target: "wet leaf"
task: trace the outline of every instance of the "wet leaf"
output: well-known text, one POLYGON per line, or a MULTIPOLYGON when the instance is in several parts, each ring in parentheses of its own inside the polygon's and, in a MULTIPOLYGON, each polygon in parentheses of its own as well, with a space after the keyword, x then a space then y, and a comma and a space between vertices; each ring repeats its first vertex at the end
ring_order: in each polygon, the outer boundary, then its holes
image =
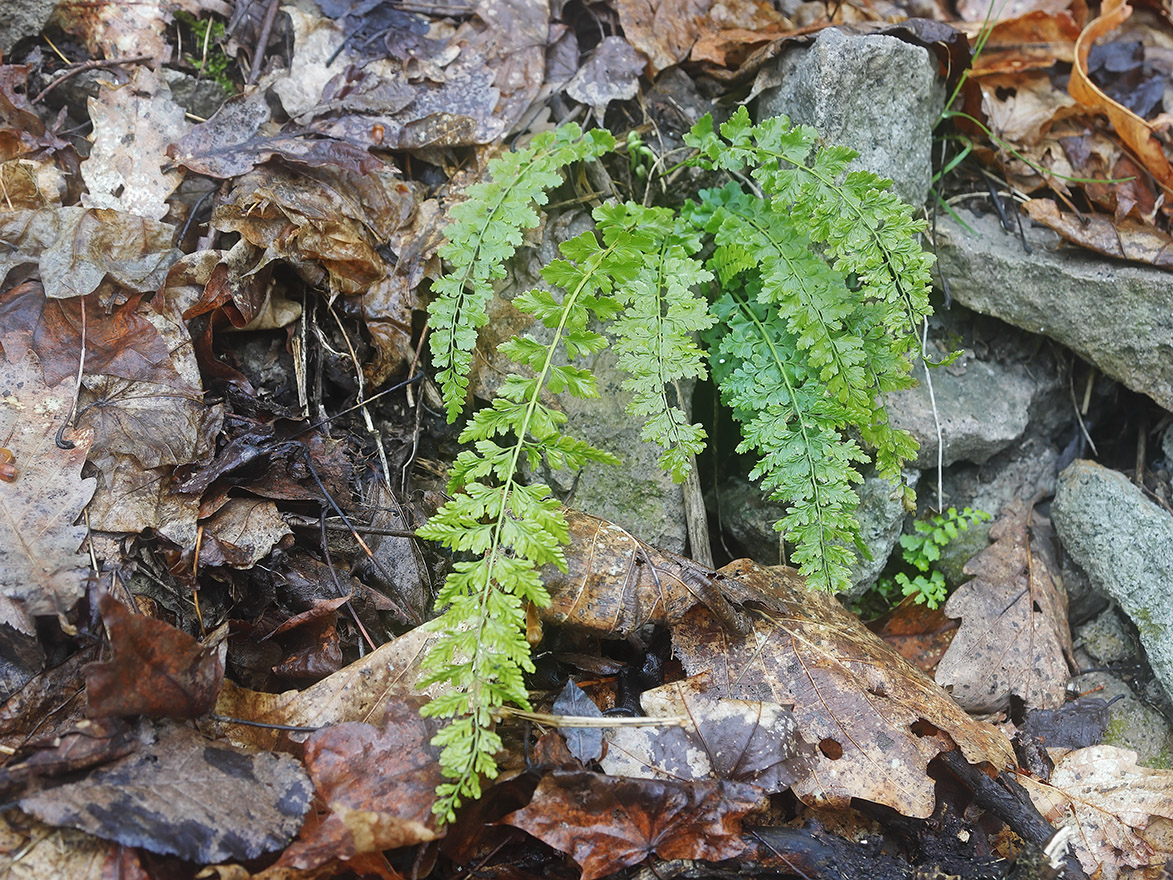
POLYGON ((961 619, 961 626, 937 668, 936 681, 950 690, 954 699, 964 708, 975 713, 988 713, 1008 707, 1011 695, 1020 696, 1028 708, 1056 708, 1064 703, 1069 672, 1066 658, 1072 655, 1071 638, 1067 622, 1067 597, 1051 573, 1059 571, 1049 545, 1054 541, 1049 523, 1031 515, 1032 508, 1020 501, 1006 508, 990 530, 991 545, 972 558, 963 569, 974 578, 961 586, 948 600, 943 609, 948 616, 961 619))
POLYGON ((89 191, 81 200, 85 207, 114 209, 160 221, 168 212, 166 200, 183 179, 180 171, 163 171, 168 143, 185 134, 188 128, 183 109, 172 99, 169 86, 147 67, 135 67, 131 81, 117 86, 107 85, 88 104, 93 127, 91 153, 81 166, 81 173, 89 191))
POLYGON ((299 762, 286 755, 267 752, 250 752, 208 740, 189 728, 166 726, 147 733, 135 753, 89 773, 85 778, 21 798, 20 807, 49 824, 79 829, 123 844, 199 862, 248 859, 283 848, 297 831, 312 798, 312 787, 299 762))
POLYGON ((28 65, 0 65, 0 162, 31 155, 45 150, 53 152, 72 149, 67 142, 50 133, 29 102, 28 91, 28 78, 30 70, 28 65))
POLYGON ((1121 867, 1161 869, 1173 856, 1168 828, 1173 819, 1173 771, 1136 766, 1136 753, 1110 746, 1100 745, 1069 752, 1057 761, 1049 785, 1027 777, 1019 777, 1035 805, 1048 821, 1057 826, 1072 828, 1075 853, 1088 874, 1115 876, 1121 867))
MULTIPOLYGON (((564 727, 558 729, 563 736, 569 753, 584 765, 597 761, 603 754, 604 731, 600 728, 578 727, 564 727)), ((554 715, 598 718, 602 718, 602 713, 594 702, 573 680, 568 679, 567 683, 553 704, 551 710, 554 715)))
POLYGON ((57 614, 63 619, 83 593, 88 564, 78 552, 86 533, 85 527, 73 525, 94 493, 95 480, 79 477, 93 436, 87 430, 72 436, 74 449, 62 449, 55 443, 57 432, 68 415, 72 394, 67 385, 46 388, 35 355, 29 353, 19 362, 0 361, 0 438, 4 438, 17 472, 14 480, 0 483, 0 591, 27 615, 57 614))
POLYGON ((197 718, 207 713, 215 703, 223 680, 226 643, 212 639, 203 644, 166 623, 132 611, 108 594, 102 594, 99 606, 109 637, 113 656, 110 661, 89 664, 86 669, 87 714, 91 717, 144 715, 175 718, 197 718))
POLYGON ((539 610, 545 620, 611 637, 626 637, 648 623, 670 624, 680 619, 694 604, 705 603, 731 625, 740 625, 740 619, 721 593, 722 576, 685 558, 653 548, 614 523, 573 510, 565 509, 571 539, 565 553, 569 569, 565 572, 552 565, 542 569, 543 582, 552 597, 550 605, 539 610))
POLYGON ((154 220, 107 209, 91 209, 76 206, 4 213, 0 211, 0 238, 10 245, 0 250, 0 273, 6 273, 15 266, 31 262, 38 266, 46 295, 52 299, 86 295, 97 289, 107 275, 116 282, 134 292, 152 292, 162 287, 169 266, 179 257, 179 251, 170 245, 174 231, 170 226, 154 220))
POLYGON ((272 501, 249 498, 231 498, 205 522, 200 560, 200 566, 228 566, 240 569, 250 568, 269 553, 281 538, 292 533, 272 501))
POLYGON ((708 676, 699 676, 646 691, 640 697, 641 706, 650 718, 684 717, 690 720, 682 726, 612 728, 607 731, 608 751, 601 765, 608 774, 619 776, 692 781, 714 779, 753 784, 770 794, 784 791, 810 771, 812 747, 801 740, 791 710, 775 703, 715 698, 707 693, 710 687, 708 676))
POLYGON ((437 750, 429 744, 436 726, 419 716, 420 698, 398 697, 385 703, 386 713, 379 727, 361 723, 336 724, 312 734, 305 744, 305 764, 319 796, 330 810, 319 824, 308 830, 284 852, 278 864, 305 869, 314 868, 332 859, 349 860, 358 855, 403 847, 437 839, 432 810, 436 786, 442 781, 437 750))
POLYGON ((1121 139, 1142 162, 1147 170, 1167 189, 1173 186, 1173 168, 1165 156, 1161 141, 1156 135, 1154 127, 1125 107, 1113 100, 1091 81, 1088 74, 1089 53, 1097 40, 1115 29, 1131 15, 1132 7, 1124 0, 1104 0, 1099 17, 1085 27, 1076 44, 1076 54, 1068 89, 1075 100, 1095 111, 1104 113, 1121 139))
POLYGON ((97 58, 114 58, 148 54, 155 63, 162 64, 171 60, 171 50, 167 40, 166 28, 173 18, 168 6, 160 2, 146 2, 126 3, 119 0, 62 0, 57 5, 54 20, 65 32, 82 40, 91 56, 97 58))
POLYGON ((582 880, 595 880, 655 855, 663 860, 698 859, 717 861, 734 857, 745 849, 740 837, 742 817, 757 805, 760 795, 752 786, 723 782, 682 782, 624 779, 583 772, 556 772, 543 777, 529 805, 506 816, 502 821, 520 828, 558 850, 568 853, 582 868, 582 880))
POLYGON ((1032 219, 1056 231, 1065 239, 1084 248, 1109 256, 1153 265, 1167 269, 1173 269, 1173 237, 1150 224, 1132 220, 1115 221, 1103 215, 1089 214, 1078 215, 1060 211, 1054 201, 1047 199, 1030 199, 1023 205, 1032 219))
POLYGON ((673 629, 674 650, 690 675, 710 673, 713 696, 791 705, 803 739, 817 745, 813 773, 793 786, 795 793, 809 805, 845 806, 852 796, 884 804, 908 816, 926 817, 934 810, 934 787, 925 770, 931 758, 956 746, 972 765, 986 761, 998 768, 1013 766, 1014 758, 1008 739, 993 726, 973 720, 934 683, 875 636, 829 594, 809 591, 793 569, 766 569, 744 559, 722 568, 730 595, 747 600, 756 595, 764 609, 753 615, 751 631, 743 637, 731 635, 705 608, 694 608, 673 629))

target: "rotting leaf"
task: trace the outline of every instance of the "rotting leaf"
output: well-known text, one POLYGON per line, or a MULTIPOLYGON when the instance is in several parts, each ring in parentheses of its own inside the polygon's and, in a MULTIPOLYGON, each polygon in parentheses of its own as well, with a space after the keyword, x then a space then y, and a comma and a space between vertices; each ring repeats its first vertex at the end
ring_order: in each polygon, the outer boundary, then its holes
POLYGON ((205 644, 162 621, 132 612, 107 593, 100 598, 99 607, 109 635, 113 658, 109 661, 89 664, 85 669, 88 715, 92 718, 144 714, 159 717, 186 719, 201 717, 215 704, 223 679, 226 641, 210 638, 205 644))
POLYGON ((615 100, 629 100, 637 95, 640 75, 645 65, 643 59, 623 37, 607 36, 597 45, 588 59, 565 86, 568 95, 575 100, 591 107, 601 119, 608 104, 615 100))
POLYGON ((173 20, 170 8, 167 4, 149 2, 127 3, 120 0, 59 0, 54 15, 54 22, 66 32, 82 41, 92 57, 109 59, 132 55, 148 55, 155 64, 165 64, 171 60, 171 48, 167 39, 166 27, 173 20))
POLYGON ((57 614, 62 620, 82 595, 87 574, 84 558, 77 553, 87 529, 73 525, 94 493, 95 480, 79 477, 94 435, 87 430, 72 435, 74 449, 61 449, 54 440, 70 409, 71 390, 65 385, 50 389, 42 381, 36 356, 28 351, 19 362, 0 361, 0 437, 12 455, 17 472, 14 480, 0 483, 0 589, 5 597, 16 601, 25 615, 57 614))
POLYGON ((228 566, 239 569, 250 568, 269 553, 280 539, 292 533, 272 501, 249 498, 231 498, 204 523, 204 540, 199 561, 201 566, 228 566))
POLYGON ((183 179, 180 171, 164 171, 166 145, 185 134, 188 128, 183 109, 173 100, 168 85, 148 68, 140 66, 135 68, 131 81, 116 87, 107 83, 96 98, 89 99, 89 111, 93 126, 91 154, 81 165, 81 174, 89 190, 81 199, 85 207, 109 208, 161 221, 168 211, 166 200, 183 179))
POLYGON ((756 785, 768 793, 782 792, 811 770, 812 747, 801 739, 791 710, 775 703, 717 698, 708 694, 709 678, 703 675, 644 691, 639 701, 650 718, 687 716, 691 723, 681 726, 611 728, 607 732, 608 750, 601 766, 610 775, 645 778, 686 780, 719 779, 756 785))
POLYGON ((694 859, 717 861, 735 857, 745 849, 741 837, 741 819, 760 802, 760 792, 752 786, 726 782, 689 782, 616 778, 587 772, 555 772, 542 778, 529 805, 506 816, 502 822, 521 828, 556 849, 569 854, 582 868, 582 880, 594 880, 654 856, 667 860, 694 859))
POLYGON ((1165 269, 1173 269, 1173 237, 1150 224, 1128 219, 1117 221, 1103 215, 1086 213, 1080 216, 1060 211, 1055 202, 1049 199, 1029 199, 1024 206, 1031 219, 1056 231, 1065 239, 1084 248, 1113 257, 1152 265, 1165 269))
POLYGON ((1067 596, 1054 581, 1057 564, 1050 552, 1050 524, 1032 514, 1034 508, 1020 501, 1007 507, 989 531, 992 543, 967 563, 963 571, 974 576, 951 596, 944 607, 946 616, 962 619, 961 626, 937 668, 936 681, 950 690, 954 699, 969 712, 987 713, 1006 708, 1012 694, 1021 697, 1028 708, 1055 708, 1063 704, 1069 672, 1066 658, 1071 656, 1072 648, 1067 619, 1067 596))
POLYGON ((237 859, 249 859, 283 848, 298 830, 314 790, 299 762, 287 755, 268 752, 250 752, 209 740, 185 727, 167 725, 154 730, 146 727, 139 748, 132 754, 93 771, 84 778, 26 796, 18 802, 21 808, 50 824, 79 829, 122 844, 203 863, 237 859))
POLYGON ((956 746, 972 765, 985 761, 999 769, 1014 766, 1014 754, 1005 735, 990 725, 971 719, 945 692, 868 630, 830 594, 808 590, 794 568, 765 568, 743 559, 723 568, 727 594, 744 601, 756 600, 764 607, 752 616, 752 629, 744 636, 733 635, 704 608, 694 608, 673 629, 673 647, 690 675, 710 672, 714 696, 790 704, 804 740, 817 745, 813 772, 793 786, 796 795, 810 805, 845 806, 852 796, 887 805, 908 816, 926 818, 934 807, 934 786, 925 769, 933 757, 956 746))
POLYGON ((570 509, 564 509, 571 538, 566 549, 567 572, 549 564, 540 571, 551 600, 549 605, 538 610, 544 620, 614 638, 626 637, 648 623, 670 624, 679 620, 693 605, 705 603, 730 626, 738 627, 744 624, 721 593, 722 576, 683 557, 655 549, 616 524, 570 509))
MULTIPOLYGON (((558 729, 565 739, 566 745, 570 754, 584 765, 597 761, 603 754, 604 734, 601 728, 563 726, 558 729)), ((572 679, 568 679, 563 689, 552 705, 552 713, 559 716, 568 716, 602 718, 602 713, 596 704, 572 679)))
MULTIPOLYGON (((1025 776, 1020 778, 1036 807, 1055 826, 1072 828, 1075 853, 1087 873, 1107 878, 1116 876, 1122 867, 1160 870, 1173 856, 1173 846, 1168 830, 1173 819, 1173 771, 1136 766, 1136 752, 1103 745, 1071 751, 1057 760, 1049 785, 1025 776)), ((1161 876, 1145 872, 1142 876, 1161 876)))
POLYGON ((0 273, 6 273, 15 266, 32 262, 38 265, 46 296, 56 298, 86 295, 97 289, 107 275, 117 283, 135 292, 153 292, 162 286, 168 269, 181 253, 171 245, 174 228, 161 222, 108 209, 89 209, 74 205, 69 207, 0 213, 0 239, 7 244, 0 252, 0 273))
POLYGON ((312 870, 333 858, 346 861, 363 854, 409 846, 436 839, 435 818, 431 812, 436 787, 442 780, 437 749, 429 744, 437 725, 419 716, 420 698, 396 697, 387 701, 381 726, 359 723, 336 724, 312 734, 305 744, 305 764, 321 800, 330 811, 318 824, 308 829, 282 854, 279 865, 312 870))
POLYGON ((653 77, 662 70, 680 63, 687 58, 696 39, 700 19, 713 5, 712 0, 618 0, 616 5, 624 35, 633 47, 648 57, 647 73, 653 77))

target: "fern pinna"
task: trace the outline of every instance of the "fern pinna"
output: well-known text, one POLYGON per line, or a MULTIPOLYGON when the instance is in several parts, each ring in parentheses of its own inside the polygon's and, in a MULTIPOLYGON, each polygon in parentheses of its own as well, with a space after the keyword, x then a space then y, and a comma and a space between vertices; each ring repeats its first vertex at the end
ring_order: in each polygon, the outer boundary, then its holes
MULTIPOLYGON (((685 139, 698 151, 691 164, 753 177, 760 194, 735 183, 702 193, 682 210, 609 203, 595 208, 596 230, 569 240, 541 274, 546 285, 512 300, 547 328, 540 334, 514 337, 500 349, 520 367, 504 381, 491 404, 475 413, 460 434, 465 448, 451 469, 448 501, 418 533, 460 554, 437 599, 436 642, 425 661, 424 686, 443 681, 450 686, 424 712, 451 720, 437 736, 445 776, 434 810, 444 822, 496 772, 495 756, 502 744, 493 727, 504 705, 529 706, 524 674, 533 670, 525 634, 525 604, 548 605, 539 568, 565 565, 566 521, 548 486, 525 481, 523 471, 613 462, 613 456, 564 433, 565 415, 542 402, 545 393, 597 396, 594 375, 574 362, 604 349, 609 329, 632 397, 627 410, 645 421, 644 438, 662 447, 661 466, 682 481, 706 438, 668 391, 681 378, 705 378, 704 352, 695 340, 699 333, 709 346, 715 382, 743 428, 742 450, 760 455, 752 475, 771 496, 790 505, 776 527, 794 547, 793 558, 813 588, 842 590, 860 541, 853 490, 869 447, 881 475, 899 481, 901 464, 916 452, 912 436, 892 428, 881 395, 911 385, 911 360, 919 354, 916 329, 928 312, 929 257, 918 244, 923 226, 873 173, 846 170, 855 154, 841 147, 818 147, 816 132, 778 117, 753 126, 744 107, 716 131, 706 116, 685 139), (697 258, 707 235, 713 246, 706 265, 697 258)), ((467 395, 471 354, 496 279, 500 276, 564 165, 614 149, 612 136, 567 125, 489 163, 490 181, 469 189, 469 200, 454 209, 443 254, 452 268, 435 286, 431 315, 433 358, 450 422, 460 415, 467 395)))

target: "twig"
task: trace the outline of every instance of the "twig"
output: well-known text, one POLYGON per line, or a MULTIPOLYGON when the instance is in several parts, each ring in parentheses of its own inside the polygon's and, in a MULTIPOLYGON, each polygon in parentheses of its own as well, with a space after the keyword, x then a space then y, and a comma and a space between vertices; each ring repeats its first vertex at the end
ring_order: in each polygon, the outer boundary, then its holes
POLYGON ((279 4, 278 0, 270 0, 258 38, 249 75, 246 81, 246 85, 254 85, 258 79, 265 52, 276 16, 279 4))
POLYGON ((70 69, 50 83, 32 99, 31 104, 38 104, 46 94, 66 80, 78 74, 87 70, 130 64, 136 64, 151 60, 154 56, 148 55, 140 55, 113 59, 95 60, 74 63, 70 69))

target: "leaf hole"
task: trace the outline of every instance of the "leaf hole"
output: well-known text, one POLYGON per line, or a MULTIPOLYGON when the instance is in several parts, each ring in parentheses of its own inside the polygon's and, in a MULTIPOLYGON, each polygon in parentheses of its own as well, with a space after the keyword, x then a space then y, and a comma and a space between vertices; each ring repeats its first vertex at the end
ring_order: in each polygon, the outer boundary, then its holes
POLYGON ((913 723, 910 727, 911 732, 917 736, 922 738, 936 735, 940 733, 940 729, 928 721, 922 719, 913 723))
POLYGON ((839 760, 843 754, 843 749, 840 743, 830 738, 824 738, 818 743, 818 747, 822 754, 831 760, 839 760))

